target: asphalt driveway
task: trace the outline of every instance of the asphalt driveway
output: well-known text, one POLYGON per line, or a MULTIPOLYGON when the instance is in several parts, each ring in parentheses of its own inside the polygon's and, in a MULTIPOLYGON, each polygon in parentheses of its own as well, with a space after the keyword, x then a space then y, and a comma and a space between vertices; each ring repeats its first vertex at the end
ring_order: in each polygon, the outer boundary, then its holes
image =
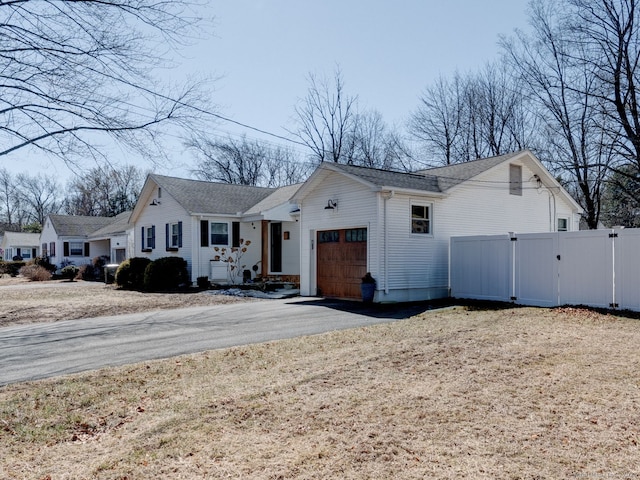
POLYGON ((0 328, 0 385, 75 373, 104 367, 120 365, 227 347, 256 343, 389 322, 410 317, 429 309, 429 303, 386 306, 304 298, 295 298, 171 310, 40 324, 33 324, 0 328))

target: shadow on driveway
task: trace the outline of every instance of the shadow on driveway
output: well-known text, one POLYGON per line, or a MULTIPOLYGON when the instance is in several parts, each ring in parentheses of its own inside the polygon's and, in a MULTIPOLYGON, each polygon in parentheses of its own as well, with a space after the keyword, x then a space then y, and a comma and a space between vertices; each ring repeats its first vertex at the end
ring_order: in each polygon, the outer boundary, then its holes
POLYGON ((436 300, 416 302, 380 304, 376 303, 368 304, 362 302, 324 298, 316 298, 303 301, 297 300, 296 303, 301 305, 318 306, 341 311, 358 314, 375 318, 406 319, 433 309, 444 308, 461 304, 455 300, 451 298, 436 300))

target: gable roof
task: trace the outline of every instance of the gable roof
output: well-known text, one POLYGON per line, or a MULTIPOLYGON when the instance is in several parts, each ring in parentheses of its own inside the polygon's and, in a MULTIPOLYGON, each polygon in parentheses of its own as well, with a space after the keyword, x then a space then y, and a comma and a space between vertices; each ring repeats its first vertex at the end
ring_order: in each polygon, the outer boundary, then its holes
POLYGON ((287 202, 291 199, 301 186, 303 184, 293 184, 295 185, 286 186, 278 188, 271 194, 253 206, 244 213, 247 215, 260 214, 260 213, 281 205, 287 202))
POLYGON ((390 188, 397 188, 438 193, 442 192, 435 176, 419 173, 409 173, 378 169, 366 167, 326 162, 320 165, 334 171, 339 171, 379 189, 390 188))
POLYGON ((481 159, 440 167, 430 168, 416 172, 416 174, 431 175, 438 177, 438 184, 441 190, 445 191, 490 169, 504 162, 519 156, 526 151, 519 151, 503 155, 481 159))
POLYGON ((114 221, 113 217, 82 216, 62 215, 50 214, 48 217, 58 236, 86 237, 98 230, 109 225, 114 221))
POLYGON ((245 211, 264 199, 275 191, 275 188, 256 187, 252 186, 219 183, 197 180, 191 180, 152 174, 147 177, 169 194, 190 214, 215 214, 234 215, 245 211))
POLYGON ((90 236, 92 238, 103 237, 107 237, 113 235, 126 233, 127 230, 134 227, 129 223, 129 219, 131 215, 131 211, 125 211, 111 218, 111 223, 93 232, 90 236))
POLYGON ((39 246, 39 242, 40 234, 36 233, 16 232, 6 231, 2 236, 2 240, 5 245, 10 246, 26 246, 35 247, 39 246))
POLYGON ((397 172, 386 170, 327 162, 323 162, 313 173, 293 197, 294 201, 300 201, 332 172, 337 172, 369 187, 374 191, 396 190, 411 193, 423 193, 432 196, 444 196, 450 194, 450 190, 508 161, 523 161, 537 174, 541 177, 544 184, 558 192, 578 212, 583 211, 580 206, 547 170, 530 150, 522 150, 513 153, 446 166, 427 169, 411 173, 397 172))

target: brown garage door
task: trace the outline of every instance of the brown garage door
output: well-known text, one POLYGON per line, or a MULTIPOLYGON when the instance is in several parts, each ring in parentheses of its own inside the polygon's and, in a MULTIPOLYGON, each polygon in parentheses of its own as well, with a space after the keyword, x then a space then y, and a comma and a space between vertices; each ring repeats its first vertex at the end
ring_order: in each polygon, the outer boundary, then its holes
POLYGON ((361 299, 360 289, 361 279, 367 272, 367 228, 362 228, 353 229, 322 231, 317 232, 317 279, 318 295, 326 297, 352 299, 361 299))

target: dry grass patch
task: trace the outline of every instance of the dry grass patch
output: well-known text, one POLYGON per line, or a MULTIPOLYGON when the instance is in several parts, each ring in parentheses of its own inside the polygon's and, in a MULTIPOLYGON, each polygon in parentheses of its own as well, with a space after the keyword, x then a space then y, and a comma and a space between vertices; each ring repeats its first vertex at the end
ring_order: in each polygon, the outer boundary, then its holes
POLYGON ((572 309, 556 310, 527 308, 492 311, 455 310, 427 313, 407 321, 239 348, 234 348, 0 388, 0 477, 14 479, 68 479, 209 478, 280 479, 485 478, 489 479, 634 478, 640 476, 638 461, 640 434, 640 324, 635 320, 572 309))
POLYGON ((73 282, 63 281, 39 282, 33 283, 21 278, 15 279, 0 279, 0 327, 12 325, 40 322, 49 322, 134 313, 165 309, 215 305, 224 303, 254 301, 256 300, 222 295, 213 295, 204 292, 182 293, 144 293, 119 289, 112 285, 96 282, 77 281, 73 282))

